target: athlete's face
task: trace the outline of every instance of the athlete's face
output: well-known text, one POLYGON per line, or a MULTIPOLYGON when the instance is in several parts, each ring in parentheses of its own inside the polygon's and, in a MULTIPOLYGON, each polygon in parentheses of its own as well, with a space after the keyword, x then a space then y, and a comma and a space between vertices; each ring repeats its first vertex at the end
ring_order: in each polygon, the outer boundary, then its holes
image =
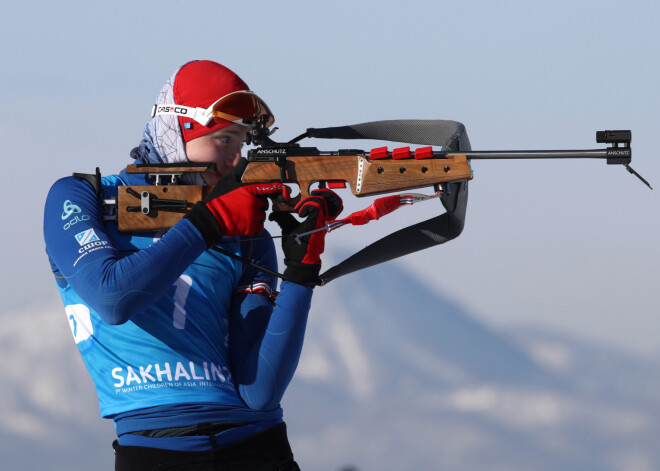
POLYGON ((204 163, 214 163, 216 166, 216 173, 209 173, 203 174, 205 180, 209 185, 213 185, 236 165, 241 157, 240 153, 248 128, 237 124, 231 124, 231 125, 213 132, 191 140, 185 144, 185 150, 188 158, 191 162, 204 163))

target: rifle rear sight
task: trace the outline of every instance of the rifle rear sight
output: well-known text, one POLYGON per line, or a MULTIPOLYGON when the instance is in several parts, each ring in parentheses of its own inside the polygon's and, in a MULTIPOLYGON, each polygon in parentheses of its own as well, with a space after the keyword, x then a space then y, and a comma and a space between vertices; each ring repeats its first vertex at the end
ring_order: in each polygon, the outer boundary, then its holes
POLYGON ((269 147, 277 147, 283 145, 273 141, 269 136, 273 134, 278 128, 276 127, 271 130, 268 125, 270 121, 273 117, 269 115, 262 115, 251 130, 246 135, 245 143, 249 145, 252 144, 256 146, 269 147))

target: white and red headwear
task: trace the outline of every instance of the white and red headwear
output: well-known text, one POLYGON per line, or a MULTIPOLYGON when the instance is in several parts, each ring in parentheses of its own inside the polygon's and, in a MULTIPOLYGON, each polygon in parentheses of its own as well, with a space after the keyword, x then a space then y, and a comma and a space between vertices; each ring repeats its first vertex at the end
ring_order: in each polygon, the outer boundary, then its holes
POLYGON ((206 60, 198 60, 187 63, 175 71, 163 86, 152 111, 152 118, 145 128, 145 139, 151 142, 161 160, 165 163, 187 162, 184 143, 235 123, 251 127, 262 114, 272 115, 266 104, 257 95, 250 91, 248 85, 235 73, 221 64, 206 60))

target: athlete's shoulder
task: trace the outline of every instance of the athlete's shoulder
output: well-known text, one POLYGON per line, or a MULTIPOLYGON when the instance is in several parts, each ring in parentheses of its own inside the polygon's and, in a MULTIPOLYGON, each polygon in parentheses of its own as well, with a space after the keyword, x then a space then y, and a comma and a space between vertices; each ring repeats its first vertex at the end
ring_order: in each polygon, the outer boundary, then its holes
POLYGON ((73 213, 79 213, 82 207, 90 209, 98 205, 98 198, 94 189, 90 183, 72 176, 57 179, 53 184, 48 193, 45 204, 45 222, 53 218, 57 219, 60 212, 62 213, 61 219, 63 220, 73 213))
POLYGON ((98 182, 91 178, 82 178, 74 176, 69 176, 58 179, 54 182, 48 192, 44 207, 44 231, 50 235, 67 230, 76 223, 94 220, 103 221, 101 197, 107 195, 107 185, 113 186, 111 180, 101 179, 98 182))

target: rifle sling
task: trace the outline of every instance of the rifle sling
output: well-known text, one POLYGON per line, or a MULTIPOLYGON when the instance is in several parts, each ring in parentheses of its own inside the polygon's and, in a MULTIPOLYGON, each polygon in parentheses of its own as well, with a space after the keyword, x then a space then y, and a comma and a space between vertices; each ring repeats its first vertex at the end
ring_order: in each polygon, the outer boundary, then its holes
MULTIPOLYGON (((441 197, 441 201, 446 210, 443 214, 392 233, 371 244, 320 275, 320 285, 324 285, 341 276, 444 243, 459 236, 463 230, 467 206, 468 182, 464 181, 445 185, 445 195, 441 197)), ((348 139, 373 139, 427 145, 441 146, 444 151, 471 151, 471 146, 464 125, 456 121, 442 120, 386 120, 329 128, 307 129, 308 137, 348 139)))
POLYGON ((459 236, 463 230, 467 206, 467 182, 451 183, 451 193, 440 198, 447 212, 435 217, 392 233, 371 244, 320 275, 320 285, 322 286, 337 278, 353 272, 444 243, 459 236))

